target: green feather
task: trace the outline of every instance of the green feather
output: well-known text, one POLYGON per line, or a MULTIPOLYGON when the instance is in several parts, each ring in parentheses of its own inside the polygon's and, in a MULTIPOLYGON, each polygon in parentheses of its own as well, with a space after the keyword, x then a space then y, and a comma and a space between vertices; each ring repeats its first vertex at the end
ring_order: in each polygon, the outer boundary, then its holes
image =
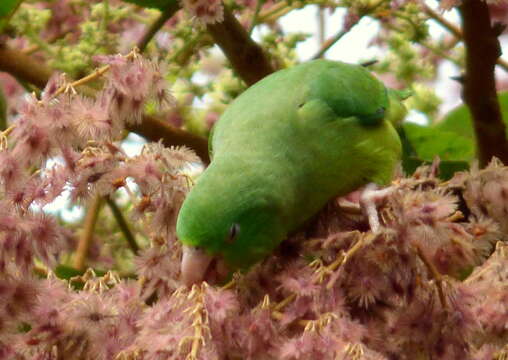
POLYGON ((361 66, 325 60, 316 60, 292 68, 279 71, 261 80, 239 96, 229 107, 215 126, 211 140, 213 153, 212 163, 200 177, 183 204, 177 222, 177 236, 184 244, 203 248, 209 253, 222 258, 231 268, 247 268, 272 252, 290 231, 295 230, 322 208, 330 198, 348 193, 367 183, 387 184, 391 179, 394 168, 400 157, 401 143, 391 123, 384 118, 390 104, 385 86, 361 66), (235 239, 229 238, 230 230, 236 224, 239 231, 235 239))

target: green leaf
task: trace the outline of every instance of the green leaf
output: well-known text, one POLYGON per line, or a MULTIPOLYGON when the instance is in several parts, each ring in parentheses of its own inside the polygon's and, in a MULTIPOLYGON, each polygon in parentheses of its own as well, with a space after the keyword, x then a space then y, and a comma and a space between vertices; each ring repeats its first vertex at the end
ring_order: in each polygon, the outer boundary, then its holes
MULTIPOLYGON (((471 116, 468 107, 465 105, 461 105, 452 110, 448 113, 445 116, 440 122, 436 123, 433 127, 440 130, 452 132, 470 139, 474 139, 474 133, 471 116)), ((503 120, 506 126, 508 123, 508 92, 502 92, 498 94, 498 99, 500 104, 503 120)), ((506 135, 508 138, 508 127, 507 125, 506 135)))
POLYGON ((439 167, 439 178, 443 179, 444 180, 448 180, 452 178, 456 172, 469 170, 469 162, 463 161, 441 161, 439 167))
POLYGON ((411 123, 404 123, 403 128, 409 142, 414 149, 418 158, 425 161, 432 161, 438 155, 442 161, 451 161, 468 162, 472 160, 475 155, 474 140, 460 135, 454 132, 441 130, 434 127, 422 126, 411 123))
POLYGON ((131 3, 139 6, 145 8, 155 8, 160 10, 164 10, 172 6, 179 6, 178 1, 179 0, 122 0, 125 2, 131 3))
MULTIPOLYGON (((397 130, 401 139, 403 152, 402 157, 402 165, 403 169, 406 174, 413 174, 418 167, 425 164, 431 164, 435 156, 428 160, 424 160, 419 157, 409 138, 406 133, 405 127, 411 128, 413 124, 404 124, 404 126, 399 127, 397 130)), ((441 160, 439 167, 439 177, 444 180, 450 179, 458 171, 464 171, 469 169, 469 164, 467 161, 441 160)))
POLYGON ((75 276, 79 276, 84 274, 84 271, 80 271, 72 267, 65 265, 59 264, 55 269, 55 274, 58 278, 67 280, 75 276))
POLYGON ((23 0, 1 0, 0 3, 0 18, 6 17, 10 15, 17 7, 19 3, 23 0))
MULTIPOLYGON (((439 178, 443 180, 448 180, 452 178, 456 172, 469 170, 469 163, 464 161, 441 161, 439 165, 439 178)), ((430 164, 433 162, 422 160, 416 157, 407 157, 403 159, 402 164, 404 172, 409 175, 413 174, 418 167, 425 164, 430 164)))
POLYGON ((25 333, 29 332, 32 328, 32 327, 29 323, 23 322, 22 322, 18 324, 18 328, 17 329, 19 333, 25 333))
MULTIPOLYGON (((72 277, 84 275, 85 271, 81 271, 67 265, 60 264, 55 267, 54 273, 57 277, 61 279, 69 280, 71 285, 75 290, 79 290, 83 289, 84 283, 81 281, 70 281, 72 277)), ((106 273, 104 270, 94 269, 95 274, 99 277, 105 275, 106 273)))
POLYGON ((15 10, 17 9, 19 5, 23 0, 0 0, 0 33, 2 30, 7 24, 15 10))
MULTIPOLYGON (((76 269, 72 267, 67 265, 59 264, 55 269, 55 274, 58 278, 65 279, 69 279, 73 277, 82 275, 86 272, 84 270, 82 271, 76 269)), ((106 271, 98 269, 94 269, 95 274, 98 276, 104 276, 106 273, 106 271)))

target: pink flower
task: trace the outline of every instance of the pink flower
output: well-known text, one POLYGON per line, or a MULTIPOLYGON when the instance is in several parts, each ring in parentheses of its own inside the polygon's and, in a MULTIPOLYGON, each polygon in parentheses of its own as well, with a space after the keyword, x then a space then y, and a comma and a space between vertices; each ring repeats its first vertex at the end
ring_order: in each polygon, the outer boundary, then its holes
POLYGON ((63 191, 70 175, 66 167, 61 165, 56 165, 48 169, 45 169, 41 174, 40 178, 37 178, 37 181, 27 184, 29 193, 33 194, 32 197, 39 206, 43 206, 48 204, 55 200, 63 191))
POLYGON ((197 22, 203 24, 211 24, 223 21, 224 11, 221 0, 181 0, 182 6, 190 15, 194 17, 197 22))
POLYGON ((89 140, 102 141, 108 138, 116 139, 124 126, 114 126, 112 117, 109 112, 111 103, 111 98, 109 94, 105 92, 101 92, 96 100, 84 97, 76 96, 71 103, 75 127, 79 136, 83 141, 83 145, 89 140))
POLYGON ((54 73, 50 78, 46 84, 41 95, 41 100, 44 102, 48 102, 52 100, 53 99, 56 92, 60 87, 64 86, 66 82, 66 78, 65 74, 61 73, 54 73))
POLYGON ((8 202, 4 200, 0 200, 0 233, 5 231, 12 232, 18 227, 16 214, 13 214, 11 210, 11 206, 8 202))
POLYGON ((2 313, 15 324, 15 321, 27 320, 34 309, 36 305, 36 297, 40 288, 40 282, 29 276, 17 276, 10 278, 4 277, 0 278, 0 301, 3 305, 0 314, 2 313))
POLYGON ((239 313, 240 305, 236 296, 232 291, 216 289, 216 288, 209 286, 206 289, 205 306, 211 320, 215 321, 220 324, 229 317, 235 316, 239 313))
POLYGON ((334 333, 334 329, 333 325, 329 324, 322 327, 317 325, 318 329, 306 330, 298 337, 293 338, 286 342, 281 346, 278 358, 286 360, 293 360, 316 359, 331 360, 338 359, 337 354, 339 349, 346 346, 346 343, 341 341, 338 335, 334 333))
POLYGON ((70 180, 72 187, 71 195, 74 200, 88 197, 92 194, 97 193, 104 195, 114 192, 117 188, 114 183, 116 179, 123 176, 123 168, 119 166, 121 157, 101 149, 95 149, 81 155, 81 157, 76 163, 73 176, 70 180))
POLYGON ((18 159, 25 168, 33 164, 40 165, 41 161, 52 155, 52 151, 53 149, 50 135, 47 130, 35 124, 35 120, 32 124, 31 120, 24 119, 20 119, 18 125, 14 130, 11 137, 17 142, 11 153, 18 159))
POLYGON ((23 176, 23 173, 21 165, 17 158, 11 153, 5 150, 0 151, 0 164, 2 164, 0 167, 0 184, 2 184, 5 190, 8 190, 19 185, 23 176))
POLYGON ((265 355, 273 353, 276 345, 279 339, 279 333, 277 329, 277 324, 271 315, 271 312, 269 308, 254 308, 250 313, 243 317, 241 322, 237 325, 236 330, 232 335, 235 336, 235 340, 247 359, 254 359, 261 355, 265 355))
POLYGON ((146 298, 153 295, 155 291, 159 297, 166 296, 180 286, 179 274, 180 268, 179 261, 180 251, 175 242, 167 244, 158 244, 156 240, 151 247, 143 251, 140 256, 137 256, 134 260, 138 274, 145 279, 144 286, 142 290, 142 297, 146 298))
POLYGON ((27 226, 27 230, 32 241, 34 248, 35 254, 39 257, 46 263, 51 264, 55 259, 56 254, 58 254, 60 250, 65 247, 65 240, 54 217, 42 213, 35 214, 31 217, 27 226))
POLYGON ((168 87, 163 77, 158 65, 152 63, 138 56, 131 60, 118 55, 116 56, 101 56, 95 57, 96 61, 109 64, 111 67, 107 74, 108 84, 105 92, 111 93, 112 106, 109 113, 117 117, 120 121, 130 123, 136 123, 140 121, 142 112, 145 104, 148 99, 154 99, 161 105, 173 103, 172 99, 167 90, 168 87))
POLYGON ((311 268, 307 267, 301 268, 301 264, 293 264, 293 266, 290 265, 286 271, 283 274, 278 276, 278 280, 279 280, 281 284, 280 286, 287 292, 296 294, 299 296, 311 296, 315 294, 320 290, 320 286, 315 283, 315 277, 311 268))

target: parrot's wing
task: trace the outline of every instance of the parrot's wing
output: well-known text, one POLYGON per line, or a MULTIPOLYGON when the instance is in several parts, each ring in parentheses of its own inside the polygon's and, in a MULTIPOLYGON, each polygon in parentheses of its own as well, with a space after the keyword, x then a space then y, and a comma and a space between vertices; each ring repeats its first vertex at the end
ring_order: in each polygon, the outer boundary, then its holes
MULTIPOLYGON (((384 118, 389 106, 388 95, 387 90, 383 84, 375 78, 365 69, 361 67, 342 63, 326 61, 323 61, 314 63, 315 71, 306 86, 305 93, 308 100, 318 99, 326 103, 333 111, 337 118, 345 118, 356 117, 361 124, 367 126, 380 124, 384 118)), ((312 62, 307 66, 312 66, 312 62)))
POLYGON ((366 126, 379 124, 385 117, 387 108, 380 106, 375 112, 368 114, 350 114, 346 115, 343 113, 336 111, 330 104, 330 103, 322 99, 313 99, 304 103, 299 107, 298 114, 299 118, 303 121, 316 124, 317 122, 323 124, 332 121, 337 121, 346 117, 349 118, 354 117, 358 119, 359 123, 366 126))

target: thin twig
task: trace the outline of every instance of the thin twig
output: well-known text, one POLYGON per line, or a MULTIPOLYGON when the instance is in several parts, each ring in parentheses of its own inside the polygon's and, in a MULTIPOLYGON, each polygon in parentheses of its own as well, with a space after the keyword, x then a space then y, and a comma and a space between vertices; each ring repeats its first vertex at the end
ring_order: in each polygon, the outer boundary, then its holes
POLYGON ((256 7, 250 23, 249 28, 247 32, 250 37, 251 35, 253 30, 257 24, 258 23, 258 19, 259 13, 263 4, 264 4, 265 0, 257 0, 256 3, 256 7))
POLYGON ((451 215, 447 218, 446 217, 446 221, 451 222, 456 222, 460 220, 464 219, 464 216, 462 212, 457 210, 451 215))
POLYGON ((357 19, 351 26, 349 29, 344 29, 340 31, 335 35, 324 42, 319 50, 311 59, 313 60, 318 59, 323 57, 323 55, 345 35, 358 23, 360 19, 357 19))
POLYGON ((188 63, 189 59, 203 47, 208 45, 212 46, 214 43, 208 33, 202 32, 197 32, 193 37, 189 39, 177 50, 168 58, 167 62, 172 63, 174 62, 183 68, 188 63))
POLYGON ((152 23, 138 43, 137 46, 140 52, 143 52, 150 41, 166 22, 168 20, 180 9, 179 2, 175 1, 174 2, 170 2, 169 6, 164 10, 161 13, 157 19, 152 23))
POLYGON ((422 7, 424 11, 429 17, 433 19, 446 29, 456 37, 458 38, 462 38, 463 37, 461 29, 454 24, 450 22, 440 14, 439 13, 435 11, 423 2, 421 2, 422 7))
POLYGON ((100 196, 96 196, 91 199, 87 208, 87 212, 85 217, 83 229, 79 239, 78 245, 75 256, 74 261, 74 266, 77 270, 81 271, 85 269, 86 259, 92 242, 94 230, 95 226, 102 203, 102 199, 100 196))
POLYGON ((324 8, 322 6, 318 6, 317 12, 318 26, 318 43, 322 46, 325 40, 326 32, 326 20, 324 12, 324 8))
MULTIPOLYGON (((314 284, 318 284, 322 282, 325 275, 329 275, 330 274, 348 261, 356 252, 362 248, 369 239, 366 239, 367 236, 371 237, 376 236, 371 233, 361 236, 355 244, 345 253, 341 253, 336 260, 332 263, 325 267, 320 267, 317 271, 317 273, 313 281, 314 284)), ((280 311, 289 304, 296 299, 297 295, 293 293, 289 295, 284 299, 278 303, 272 306, 272 317, 279 320, 282 319, 283 314, 280 311)), ((334 285, 329 282, 325 288, 329 289, 334 285)), ((305 326, 309 322, 303 319, 301 325, 305 326)))
POLYGON ((301 1, 291 1, 291 5, 289 2, 282 1, 277 3, 273 6, 265 11, 260 13, 258 23, 271 23, 269 24, 275 23, 278 19, 287 14, 293 10, 303 8, 305 5, 305 3, 301 1))
POLYGON ((447 304, 443 289, 443 277, 434 265, 427 257, 423 251, 418 245, 414 245, 418 256, 427 268, 432 277, 436 282, 438 293, 442 305, 445 309, 447 306, 447 304))
POLYGON ((336 43, 345 35, 351 31, 353 27, 357 25, 361 21, 363 17, 368 15, 376 10, 380 6, 386 1, 384 0, 380 0, 374 4, 359 15, 357 19, 353 23, 349 25, 347 29, 345 28, 339 31, 338 33, 321 44, 321 48, 319 50, 311 59, 312 60, 319 59, 336 43))
POLYGON ((277 312, 284 308, 286 306, 295 299, 296 299, 296 295, 294 294, 290 294, 290 295, 286 297, 286 298, 278 303, 273 307, 273 311, 277 312))
POLYGON ((139 250, 139 246, 137 244, 134 236, 130 229, 128 224, 123 215, 121 211, 114 200, 106 196, 106 201, 120 229, 124 235, 127 242, 130 248, 135 255, 138 255, 139 250))
POLYGON ((275 16, 278 17, 277 12, 278 14, 281 10, 282 11, 288 7, 290 7, 287 3, 282 1, 282 2, 275 3, 272 7, 260 13, 259 18, 258 16, 259 20, 260 23, 269 22, 272 20, 271 18, 275 16))
MULTIPOLYGON (((108 64, 96 70, 90 74, 70 83, 71 84, 65 84, 59 87, 52 96, 54 98, 68 90, 70 88, 74 88, 78 87, 98 78, 108 71, 112 66, 108 64)), ((138 55, 138 51, 136 47, 135 49, 128 54, 124 56, 127 59, 131 59, 138 55)))
MULTIPOLYGON (((446 29, 458 39, 463 39, 463 34, 461 29, 454 24, 450 22, 440 14, 434 10, 424 3, 422 1, 422 7, 425 13, 431 18, 446 29)), ((503 59, 499 57, 496 61, 497 65, 498 65, 506 71, 508 71, 508 62, 503 59)))

